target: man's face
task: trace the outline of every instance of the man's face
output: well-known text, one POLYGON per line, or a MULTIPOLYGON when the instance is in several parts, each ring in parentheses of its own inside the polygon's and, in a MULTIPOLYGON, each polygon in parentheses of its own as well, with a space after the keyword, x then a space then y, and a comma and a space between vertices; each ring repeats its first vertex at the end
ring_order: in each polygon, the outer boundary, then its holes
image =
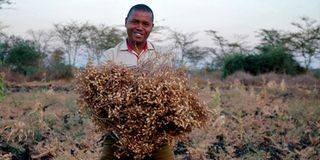
POLYGON ((130 42, 136 43, 139 44, 144 43, 147 39, 153 27, 152 14, 148 12, 137 10, 133 10, 131 14, 126 18, 126 22, 125 25, 127 29, 128 38, 130 42))

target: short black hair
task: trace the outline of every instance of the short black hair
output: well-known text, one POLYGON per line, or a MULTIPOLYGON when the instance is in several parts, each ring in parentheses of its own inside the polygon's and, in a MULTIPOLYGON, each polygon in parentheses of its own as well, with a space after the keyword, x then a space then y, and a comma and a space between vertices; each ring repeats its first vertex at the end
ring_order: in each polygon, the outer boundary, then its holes
POLYGON ((153 10, 152 12, 151 8, 144 4, 136 4, 138 5, 134 5, 133 8, 132 6, 127 15, 127 18, 129 18, 129 17, 132 13, 133 11, 137 11, 137 10, 141 11, 148 12, 152 15, 152 22, 154 19, 153 10))

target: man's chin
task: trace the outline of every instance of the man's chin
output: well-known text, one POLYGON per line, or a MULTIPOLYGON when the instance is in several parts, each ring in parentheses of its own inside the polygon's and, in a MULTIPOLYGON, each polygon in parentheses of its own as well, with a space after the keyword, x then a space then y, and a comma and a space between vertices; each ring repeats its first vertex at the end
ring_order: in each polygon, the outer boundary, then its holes
POLYGON ((145 42, 147 40, 134 40, 134 43, 139 44, 141 44, 145 42))

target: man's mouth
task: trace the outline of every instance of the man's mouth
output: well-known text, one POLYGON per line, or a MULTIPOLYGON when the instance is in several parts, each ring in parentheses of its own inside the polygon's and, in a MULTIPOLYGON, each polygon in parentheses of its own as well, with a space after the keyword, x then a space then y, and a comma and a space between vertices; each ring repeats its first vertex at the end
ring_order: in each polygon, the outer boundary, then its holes
POLYGON ((138 37, 142 37, 144 35, 142 33, 138 32, 134 32, 134 35, 138 37))

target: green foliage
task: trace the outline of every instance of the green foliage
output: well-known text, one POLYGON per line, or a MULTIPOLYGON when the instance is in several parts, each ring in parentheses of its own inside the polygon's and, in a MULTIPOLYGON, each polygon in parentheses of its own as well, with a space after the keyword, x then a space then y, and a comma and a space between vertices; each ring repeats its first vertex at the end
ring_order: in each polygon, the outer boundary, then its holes
POLYGON ((50 64, 48 71, 50 80, 51 79, 68 79, 73 78, 74 74, 73 76, 72 66, 64 63, 64 54, 65 54, 62 50, 58 49, 56 49, 51 55, 49 62, 50 64))
POLYGON ((2 68, 6 65, 5 60, 6 56, 7 57, 10 47, 8 43, 0 43, 0 68, 2 68))
POLYGON ((246 65, 245 58, 246 58, 245 55, 241 54, 235 54, 230 56, 229 56, 225 58, 223 65, 222 71, 223 75, 223 77, 227 77, 226 76, 231 74, 237 71, 244 70, 246 65))
POLYGON ((4 88, 4 78, 0 73, 0 102, 5 95, 4 88))
POLYGON ((38 68, 35 66, 30 66, 28 65, 24 66, 25 65, 21 66, 21 71, 23 71, 19 73, 22 73, 28 77, 30 77, 34 75, 39 72, 39 68, 38 68))
POLYGON ((254 75, 262 73, 273 72, 294 75, 303 72, 303 69, 296 61, 286 48, 281 46, 273 47, 266 46, 262 51, 262 53, 257 55, 256 56, 249 64, 255 64, 256 66, 250 70, 248 70, 248 72, 254 74, 254 75))
POLYGON ((34 141, 36 142, 36 143, 41 141, 42 139, 43 141, 44 136, 42 135, 41 130, 37 129, 36 128, 33 134, 34 141))
POLYGON ((72 66, 62 63, 57 63, 59 64, 55 64, 50 67, 49 72, 50 79, 69 79, 74 77, 74 75, 72 71, 72 66))
POLYGON ((283 74, 288 74, 293 75, 301 73, 305 70, 294 60, 293 55, 289 54, 286 48, 280 46, 276 47, 270 46, 265 46, 260 49, 262 53, 249 55, 237 54, 229 57, 224 61, 223 70, 223 76, 225 77, 237 71, 241 70, 249 73, 255 75, 272 72, 283 74))
POLYGON ((294 58, 293 54, 294 52, 290 44, 292 40, 292 36, 289 34, 285 34, 277 30, 271 29, 272 30, 261 29, 259 33, 261 40, 260 44, 255 47, 258 51, 259 54, 252 55, 246 56, 246 66, 243 70, 254 75, 271 72, 294 75, 303 72, 304 70, 298 63, 294 58))
POLYGON ((320 69, 314 69, 312 70, 311 71, 312 74, 315 78, 320 79, 320 69))
POLYGON ((29 41, 22 40, 18 40, 20 41, 14 43, 12 47, 10 48, 8 56, 6 58, 6 63, 11 66, 11 70, 22 74, 27 76, 31 76, 38 72, 39 71, 41 56, 37 51, 35 48, 35 44, 29 41))

